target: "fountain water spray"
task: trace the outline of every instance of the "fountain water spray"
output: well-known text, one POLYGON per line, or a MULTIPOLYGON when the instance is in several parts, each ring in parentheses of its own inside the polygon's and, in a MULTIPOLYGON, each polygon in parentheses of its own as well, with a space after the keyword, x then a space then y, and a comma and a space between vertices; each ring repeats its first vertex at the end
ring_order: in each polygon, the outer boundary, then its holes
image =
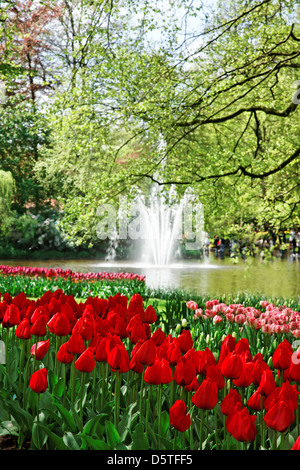
POLYGON ((153 183, 151 191, 148 197, 138 193, 128 208, 127 196, 120 197, 118 214, 114 207, 107 204, 99 206, 98 216, 106 212, 107 216, 97 226, 98 237, 103 240, 109 238, 109 249, 107 255, 107 260, 113 260, 117 245, 120 240, 140 240, 140 259, 144 262, 158 266, 166 266, 174 261, 174 253, 180 242, 185 245, 185 250, 199 250, 203 247, 204 237, 204 214, 203 205, 197 201, 192 189, 188 189, 180 199, 172 185, 168 191, 153 183))
POLYGON ((137 201, 144 226, 145 235, 143 240, 142 249, 142 254, 148 262, 163 266, 170 264, 174 259, 174 254, 176 247, 180 241, 185 243, 186 249, 201 249, 203 245, 204 224, 203 205, 199 203, 195 204, 194 200, 195 198, 191 190, 188 190, 181 199, 178 199, 174 186, 171 186, 168 192, 162 191, 158 184, 154 184, 147 204, 144 197, 139 197, 137 201))

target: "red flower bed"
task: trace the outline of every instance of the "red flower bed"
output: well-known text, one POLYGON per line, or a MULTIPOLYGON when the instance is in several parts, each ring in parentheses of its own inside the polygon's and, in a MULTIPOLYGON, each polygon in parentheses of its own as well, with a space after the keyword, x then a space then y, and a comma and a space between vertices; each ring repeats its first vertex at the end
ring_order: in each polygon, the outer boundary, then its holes
MULTIPOLYGON (((23 352, 22 345, 29 342, 32 361, 21 358, 20 365, 27 361, 31 368, 28 377, 20 377, 21 388, 25 391, 28 386, 38 395, 45 393, 50 384, 48 378, 49 368, 45 366, 51 348, 56 350, 54 366, 57 374, 63 364, 70 374, 64 374, 64 406, 68 403, 73 410, 75 401, 79 400, 79 414, 82 425, 93 407, 95 414, 100 414, 107 399, 106 393, 108 386, 114 402, 112 420, 116 436, 120 420, 128 418, 128 410, 135 402, 144 431, 149 433, 150 419, 157 419, 156 434, 161 437, 152 445, 167 446, 169 441, 174 441, 174 448, 178 447, 177 432, 183 433, 185 438, 180 443, 181 448, 237 448, 243 444, 250 445, 254 448, 277 448, 276 435, 280 433, 282 441, 289 432, 297 450, 296 438, 299 434, 299 409, 300 355, 287 340, 281 341, 272 355, 272 364, 258 351, 253 354, 245 337, 238 339, 228 334, 222 341, 218 351, 212 351, 207 347, 202 350, 197 349, 191 331, 183 329, 179 335, 173 336, 155 324, 158 319, 152 305, 144 309, 142 297, 137 293, 129 299, 125 296, 118 294, 107 299, 89 298, 84 302, 77 303, 73 296, 67 296, 60 290, 49 292, 36 300, 30 300, 22 293, 15 297, 4 294, 0 303, 0 315, 3 337, 12 341, 11 331, 23 352), (84 374, 95 374, 90 376, 91 398, 83 401, 84 374), (79 398, 75 394, 76 371, 81 374, 81 389, 79 398), (165 411, 170 412, 168 432, 163 426, 162 416, 165 411), (105 366, 107 372, 96 376, 100 365, 105 366), (213 433, 209 427, 210 419, 214 420, 213 433), (122 384, 127 384, 124 388, 120 399, 122 384), (151 394, 155 394, 155 401, 151 400, 151 394), (137 382, 141 387, 136 389, 137 382)), ((101 446, 108 445, 110 439, 104 436, 101 446)), ((22 395, 18 389, 16 395, 24 407, 22 395)), ((147 437, 151 442, 151 432, 147 437)))
POLYGON ((145 281, 145 277, 134 273, 112 273, 108 272, 88 273, 73 272, 72 270, 64 270, 60 268, 46 268, 19 266, 0 265, 0 272, 5 275, 21 275, 32 276, 43 276, 49 278, 61 277, 75 281, 79 281, 84 280, 88 281, 111 280, 135 280, 143 282, 145 281))

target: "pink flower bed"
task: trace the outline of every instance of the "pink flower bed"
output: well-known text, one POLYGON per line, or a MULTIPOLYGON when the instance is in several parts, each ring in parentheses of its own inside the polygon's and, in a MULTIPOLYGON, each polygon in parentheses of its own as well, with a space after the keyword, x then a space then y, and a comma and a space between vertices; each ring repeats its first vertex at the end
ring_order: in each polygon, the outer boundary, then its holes
POLYGON ((300 338, 300 313, 283 305, 277 306, 267 301, 260 301, 261 309, 250 307, 246 307, 241 304, 230 304, 220 303, 217 299, 213 299, 206 302, 204 311, 192 300, 187 302, 187 307, 194 312, 194 319, 204 318, 204 320, 211 319, 215 324, 227 321, 231 323, 236 323, 240 325, 249 325, 256 330, 260 329, 265 333, 269 334, 288 333, 292 333, 297 339, 300 338))

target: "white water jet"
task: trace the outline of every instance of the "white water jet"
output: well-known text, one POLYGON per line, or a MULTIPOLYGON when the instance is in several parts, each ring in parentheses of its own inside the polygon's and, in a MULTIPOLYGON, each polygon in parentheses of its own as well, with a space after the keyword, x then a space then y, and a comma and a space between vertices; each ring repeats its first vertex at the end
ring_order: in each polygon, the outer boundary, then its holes
POLYGON ((191 203, 194 197, 189 190, 179 201, 173 185, 166 194, 157 184, 154 184, 147 204, 144 197, 139 196, 136 201, 141 215, 143 227, 143 239, 141 256, 147 263, 151 263, 158 266, 164 266, 168 265, 174 261, 174 253, 180 241, 184 243, 184 238, 192 237, 197 238, 197 243, 190 245, 190 249, 198 249, 202 248, 203 242, 203 208, 202 204, 197 203, 196 208, 201 216, 201 227, 199 227, 199 217, 198 220, 197 234, 193 233, 192 222, 192 213, 195 208, 191 203))

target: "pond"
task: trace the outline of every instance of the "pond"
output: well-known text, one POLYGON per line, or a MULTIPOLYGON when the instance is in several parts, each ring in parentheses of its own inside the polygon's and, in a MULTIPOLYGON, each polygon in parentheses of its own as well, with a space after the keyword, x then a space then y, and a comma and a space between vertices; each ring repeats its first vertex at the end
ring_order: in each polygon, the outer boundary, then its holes
POLYGON ((300 263, 299 259, 288 258, 284 259, 276 258, 270 261, 264 261, 260 259, 249 259, 245 261, 240 260, 235 264, 228 258, 221 260, 212 255, 202 260, 182 260, 164 267, 160 267, 140 264, 135 262, 123 261, 107 262, 99 260, 54 260, 36 261, 0 260, 0 264, 16 266, 31 266, 68 269, 77 272, 132 272, 146 276, 146 285, 155 288, 176 288, 183 289, 195 294, 215 296, 219 294, 235 294, 244 292, 260 294, 274 298, 299 296, 300 290, 300 263))

